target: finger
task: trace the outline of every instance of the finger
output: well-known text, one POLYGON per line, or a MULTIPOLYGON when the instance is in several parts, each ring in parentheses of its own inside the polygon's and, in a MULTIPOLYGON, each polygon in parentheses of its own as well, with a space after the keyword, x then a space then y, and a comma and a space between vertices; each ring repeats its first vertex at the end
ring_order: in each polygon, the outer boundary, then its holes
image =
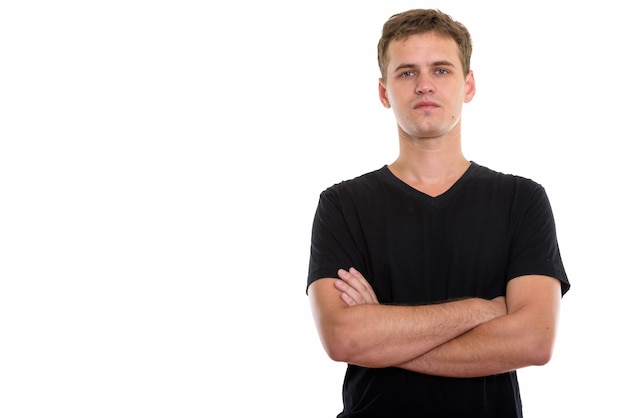
POLYGON ((341 269, 338 272, 339 277, 349 285, 356 290, 360 292, 367 292, 367 283, 363 276, 355 269, 352 268, 348 271, 341 269))
POLYGON ((354 286, 360 293, 366 299, 367 303, 378 303, 376 295, 373 289, 369 283, 361 273, 355 268, 351 267, 348 272, 353 275, 358 281, 358 285, 354 286))
POLYGON ((358 303, 347 294, 348 293, 342 292, 340 296, 342 300, 345 304, 349 306, 349 307, 356 306, 358 303))
POLYGON ((343 282, 338 284, 338 288, 347 294, 356 304, 374 303, 378 303, 375 293, 364 277, 355 269, 351 269, 348 271, 341 269, 338 274, 343 282))
POLYGON ((347 282, 340 279, 335 282, 335 287, 342 292, 341 297, 349 306, 353 306, 359 304, 363 304, 368 303, 365 297, 359 291, 355 289, 347 282))
POLYGON ((356 268, 352 267, 349 270, 351 274, 352 274, 358 279, 360 284, 364 287, 369 294, 375 298, 375 293, 372 288, 370 284, 365 278, 356 268))

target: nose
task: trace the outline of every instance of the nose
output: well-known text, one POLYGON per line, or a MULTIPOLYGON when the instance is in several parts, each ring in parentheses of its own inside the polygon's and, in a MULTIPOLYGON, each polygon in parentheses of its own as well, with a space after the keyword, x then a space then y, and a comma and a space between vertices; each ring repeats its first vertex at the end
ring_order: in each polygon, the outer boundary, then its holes
POLYGON ((417 80, 415 88, 415 94, 431 94, 435 91, 435 87, 431 77, 425 74, 419 76, 416 80, 417 80))

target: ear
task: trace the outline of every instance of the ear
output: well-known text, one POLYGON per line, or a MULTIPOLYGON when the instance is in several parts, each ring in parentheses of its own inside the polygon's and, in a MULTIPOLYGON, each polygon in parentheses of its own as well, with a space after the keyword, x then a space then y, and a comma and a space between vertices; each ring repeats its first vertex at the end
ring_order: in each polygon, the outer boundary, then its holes
POLYGON ((381 102, 385 108, 390 108, 390 104, 389 100, 387 96, 387 90, 385 86, 383 78, 379 78, 378 88, 379 92, 379 98, 381 102))
POLYGON ((473 98, 475 94, 476 90, 474 75, 472 70, 471 69, 466 77, 465 86, 465 94, 464 101, 465 103, 469 103, 473 98))

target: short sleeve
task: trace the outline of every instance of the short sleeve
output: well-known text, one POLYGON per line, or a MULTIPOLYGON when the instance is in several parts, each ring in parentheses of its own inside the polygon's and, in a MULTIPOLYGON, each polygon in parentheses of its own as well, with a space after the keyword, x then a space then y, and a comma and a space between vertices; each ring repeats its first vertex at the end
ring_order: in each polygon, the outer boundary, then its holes
POLYGON ((312 229, 307 287, 315 280, 328 277, 337 277, 337 269, 363 265, 362 255, 346 221, 346 216, 350 216, 350 202, 341 202, 337 188, 330 188, 321 193, 314 217, 312 229))
POLYGON ((526 204, 519 205, 520 212, 512 214, 516 219, 511 251, 511 257, 507 274, 508 280, 524 275, 544 275, 556 278, 561 281, 562 296, 569 290, 570 284, 563 265, 557 238, 556 227, 552 209, 547 195, 543 187, 537 186, 530 195, 526 204))

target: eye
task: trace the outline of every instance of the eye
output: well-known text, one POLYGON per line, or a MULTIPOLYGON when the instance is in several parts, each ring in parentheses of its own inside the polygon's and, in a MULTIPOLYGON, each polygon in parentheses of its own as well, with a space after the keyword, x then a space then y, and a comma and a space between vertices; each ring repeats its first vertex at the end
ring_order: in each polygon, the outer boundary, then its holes
POLYGON ((449 73, 450 72, 446 69, 442 68, 435 70, 435 74, 440 75, 445 75, 449 73))
POLYGON ((415 73, 411 71, 405 71, 401 73, 400 74, 400 78, 405 78, 413 76, 415 73))

